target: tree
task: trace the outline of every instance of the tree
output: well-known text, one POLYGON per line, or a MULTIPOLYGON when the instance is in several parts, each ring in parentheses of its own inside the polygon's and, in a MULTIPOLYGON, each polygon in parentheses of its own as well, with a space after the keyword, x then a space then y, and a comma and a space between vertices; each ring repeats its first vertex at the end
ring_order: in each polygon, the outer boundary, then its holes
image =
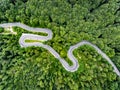
POLYGON ((4 32, 4 28, 1 28, 0 26, 0 33, 4 32))

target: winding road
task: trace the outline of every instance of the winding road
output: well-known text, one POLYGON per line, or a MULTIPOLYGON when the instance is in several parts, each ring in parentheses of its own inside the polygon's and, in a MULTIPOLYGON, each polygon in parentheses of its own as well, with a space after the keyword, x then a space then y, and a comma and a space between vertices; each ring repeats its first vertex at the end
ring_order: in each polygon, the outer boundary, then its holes
POLYGON ((78 70, 79 66, 78 61, 74 55, 73 56, 73 51, 79 47, 85 45, 89 45, 95 49, 99 54, 111 64, 114 69, 114 71, 119 77, 120 75, 120 73, 116 66, 107 55, 103 52, 95 45, 87 41, 85 41, 85 40, 78 43, 72 46, 70 46, 70 47, 67 54, 68 58, 72 61, 73 65, 71 66, 62 58, 60 56, 51 46, 47 45, 44 44, 39 42, 35 42, 29 43, 25 42, 25 40, 37 40, 46 41, 52 39, 52 36, 53 34, 51 30, 46 28, 36 28, 30 27, 24 24, 20 23, 16 23, 18 22, 14 23, 8 23, 0 24, 0 27, 6 28, 9 27, 13 27, 15 26, 20 27, 29 31, 36 32, 48 33, 47 34, 47 36, 42 36, 33 34, 29 34, 23 33, 20 38, 19 41, 20 46, 23 47, 27 47, 31 46, 40 47, 47 49, 53 56, 59 60, 64 68, 68 71, 73 72, 78 70))

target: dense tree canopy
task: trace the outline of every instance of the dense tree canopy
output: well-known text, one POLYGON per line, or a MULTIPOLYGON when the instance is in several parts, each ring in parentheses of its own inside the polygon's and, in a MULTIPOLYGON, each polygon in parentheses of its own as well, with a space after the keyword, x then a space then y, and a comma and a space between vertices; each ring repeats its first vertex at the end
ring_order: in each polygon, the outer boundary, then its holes
MULTIPOLYGON (((83 40, 87 40, 95 44, 104 52, 109 56, 118 68, 120 70, 120 0, 0 0, 0 23, 11 22, 21 22, 30 26, 35 27, 50 28, 53 32, 53 39, 45 42, 44 43, 49 45, 55 49, 60 55, 62 57, 71 64, 72 64, 67 56, 67 52, 70 46, 75 44, 83 40)), ((120 78, 114 73, 111 65, 104 59, 91 47, 86 45, 79 48, 74 51, 74 54, 78 60, 80 65, 79 70, 73 73, 68 72, 64 69, 59 61, 46 50, 39 47, 35 47, 21 48, 18 42, 20 37, 23 32, 32 33, 22 29, 18 27, 14 27, 14 31, 16 31, 18 35, 8 34, 9 35, 0 34, 0 90, 42 90, 40 89, 47 90, 90 90, 119 90, 120 86, 120 78)), ((43 35, 45 34, 37 33, 36 34, 43 35)), ((3 32, 1 27, 0 32, 3 32)))

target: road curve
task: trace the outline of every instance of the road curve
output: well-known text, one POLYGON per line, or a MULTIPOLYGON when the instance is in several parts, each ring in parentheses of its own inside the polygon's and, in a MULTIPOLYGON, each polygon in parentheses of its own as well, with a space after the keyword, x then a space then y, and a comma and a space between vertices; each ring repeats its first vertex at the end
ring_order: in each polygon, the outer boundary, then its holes
POLYGON ((78 60, 74 57, 73 52, 76 49, 81 46, 85 45, 89 45, 95 49, 99 54, 111 64, 113 68, 115 73, 119 76, 120 76, 120 73, 116 66, 107 55, 103 52, 95 45, 87 41, 85 41, 85 40, 78 43, 70 47, 67 54, 68 58, 72 61, 73 65, 71 66, 62 58, 60 56, 51 46, 47 45, 44 44, 39 42, 36 42, 28 43, 24 41, 28 39, 31 40, 37 40, 46 41, 52 39, 52 35, 53 35, 52 31, 50 29, 42 28, 36 28, 30 27, 24 24, 20 23, 3 23, 5 24, 0 24, 0 27, 6 28, 7 27, 13 27, 15 26, 20 27, 29 31, 36 32, 48 33, 47 34, 47 36, 42 36, 33 34, 29 34, 23 33, 19 40, 19 43, 21 47, 31 47, 29 46, 41 47, 47 49, 53 56, 59 60, 64 68, 68 71, 72 72, 77 71, 79 67, 78 60))

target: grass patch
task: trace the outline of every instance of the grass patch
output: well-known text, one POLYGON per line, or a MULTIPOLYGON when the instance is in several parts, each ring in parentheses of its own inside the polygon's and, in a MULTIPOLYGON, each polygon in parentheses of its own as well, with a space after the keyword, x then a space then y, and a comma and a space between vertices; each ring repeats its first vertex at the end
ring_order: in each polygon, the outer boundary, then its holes
POLYGON ((36 40, 25 40, 25 42, 29 43, 38 42, 42 42, 44 41, 36 40))

